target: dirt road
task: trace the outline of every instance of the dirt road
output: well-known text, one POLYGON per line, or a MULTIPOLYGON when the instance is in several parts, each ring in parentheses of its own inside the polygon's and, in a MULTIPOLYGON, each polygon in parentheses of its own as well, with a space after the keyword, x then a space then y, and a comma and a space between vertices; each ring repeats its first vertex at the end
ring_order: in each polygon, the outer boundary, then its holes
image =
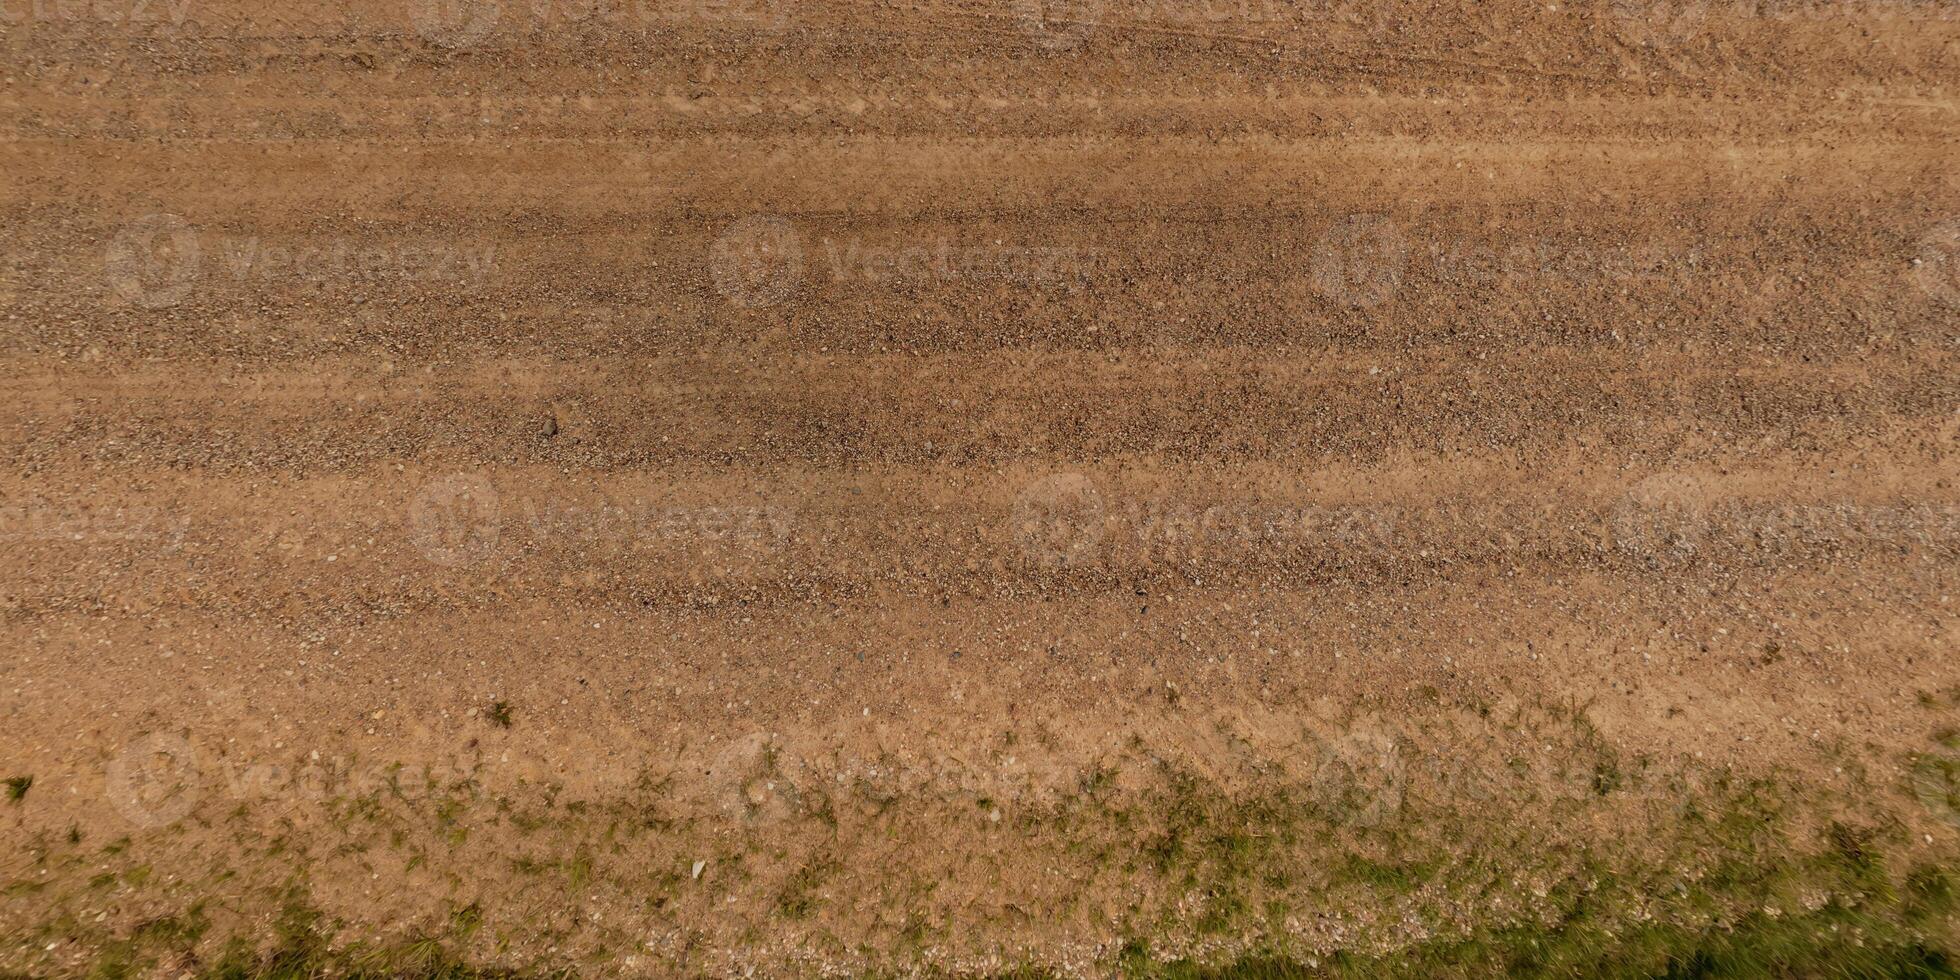
MULTIPOLYGON (((1960 851, 1960 9, 1938 2, 863 3, 685 0, 346 3, 0 0, 7 248, 0 264, 0 778, 0 971, 198 973, 217 964, 370 954, 398 973, 444 964, 643 975, 1029 969, 1079 976, 1262 954, 1313 967, 1541 922, 1575 925, 1574 902, 1701 936, 1774 912, 1889 914, 1842 896, 1921 895, 1960 851), (1738 858, 1798 862, 1721 891, 1738 858), (1825 883, 1814 855, 1850 862, 1825 883)), ((1907 916, 1921 945, 1953 924, 1907 916)))

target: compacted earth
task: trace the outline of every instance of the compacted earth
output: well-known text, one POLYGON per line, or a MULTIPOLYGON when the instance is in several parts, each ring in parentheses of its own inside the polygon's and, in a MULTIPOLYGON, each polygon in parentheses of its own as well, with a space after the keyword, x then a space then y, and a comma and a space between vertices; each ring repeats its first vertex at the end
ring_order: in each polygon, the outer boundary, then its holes
POLYGON ((1960 7, 1923 0, 0 0, 0 975, 1288 976, 1295 975, 1947 975, 1960 957, 1960 7))

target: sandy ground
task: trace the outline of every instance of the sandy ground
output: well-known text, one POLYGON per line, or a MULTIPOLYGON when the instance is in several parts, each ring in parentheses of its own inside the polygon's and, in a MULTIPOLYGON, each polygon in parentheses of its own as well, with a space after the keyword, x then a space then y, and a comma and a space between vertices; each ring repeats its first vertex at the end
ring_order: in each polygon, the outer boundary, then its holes
MULTIPOLYGON (((1922 847, 1953 852, 1960 816, 1913 802, 1908 757, 1957 716, 1942 694, 1960 683, 1960 13, 1941 3, 890 3, 236 3, 229 0, 0 0, 5 247, 0 263, 0 775, 34 779, 0 817, 0 969, 79 971, 99 941, 204 897, 245 935, 270 920, 265 890, 296 881, 355 934, 398 936, 474 907, 500 936, 480 951, 514 964, 604 955, 608 971, 864 964, 924 933, 904 962, 1093 969, 1136 924, 1129 877, 1063 874, 1042 820, 1097 772, 1174 765, 1232 793, 1326 776, 1394 785, 1349 815, 1370 824, 1401 803, 1404 775, 1497 738, 1545 754, 1527 720, 1583 716, 1595 746, 1660 768, 1702 766, 1836 787, 1851 756, 1922 847), (336 807, 402 770, 473 787, 440 821, 352 850, 336 807), (608 849, 590 813, 653 812, 655 832, 608 849), (90 888, 107 842, 150 882, 90 888), (526 877, 527 846, 576 865, 526 877)), ((1309 942, 1338 947, 1340 931, 1289 920, 1309 942)))

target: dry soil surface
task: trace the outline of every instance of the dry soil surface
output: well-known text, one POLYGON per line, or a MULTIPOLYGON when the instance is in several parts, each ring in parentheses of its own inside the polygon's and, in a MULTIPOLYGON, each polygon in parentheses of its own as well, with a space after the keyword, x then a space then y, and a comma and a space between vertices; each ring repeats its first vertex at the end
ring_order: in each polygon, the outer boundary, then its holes
MULTIPOLYGON (((1198 954, 1259 935, 1306 951, 1390 947, 1448 927, 1314 897, 1321 880, 1265 881, 1247 925, 1202 929, 1219 896, 1123 834, 1062 827, 1095 794, 1306 792, 1337 827, 1378 831, 1419 798, 1448 806, 1478 765, 1608 800, 1624 771, 1770 777, 1888 813, 1927 854, 1954 854, 1960 817, 1914 785, 1910 759, 1957 716, 1960 581, 1960 12, 1949 3, 1515 2, 880 2, 703 0, 249 3, 240 0, 0 0, 0 219, 0 777, 33 777, 0 817, 0 970, 72 973, 151 923, 195 906, 218 935, 264 936, 292 893, 352 936, 384 941, 465 923, 473 959, 639 973, 1106 966, 1129 936, 1198 954)), ((1633 803, 1513 847, 1639 839, 1652 821, 1633 803)), ((1505 825, 1539 805, 1486 780, 1461 809, 1505 825)), ((157 968, 196 969, 190 946, 157 968)))

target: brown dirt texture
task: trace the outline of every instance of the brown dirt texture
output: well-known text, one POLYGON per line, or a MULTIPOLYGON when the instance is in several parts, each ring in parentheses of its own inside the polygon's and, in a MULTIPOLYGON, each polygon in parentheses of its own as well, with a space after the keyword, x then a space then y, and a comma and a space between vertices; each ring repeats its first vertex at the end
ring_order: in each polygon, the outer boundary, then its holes
POLYGON ((899 973, 1108 975, 1128 951, 1210 963, 1261 948, 1299 960, 1391 952, 1553 902, 1593 854, 1661 854, 1690 786, 1780 785, 1815 807, 1794 821, 1869 823, 1913 861, 1960 856, 1955 769, 1960 683, 1960 10, 1950 2, 1702 0, 0 0, 0 312, 0 778, 0 974, 82 975, 118 955, 139 975, 196 975, 230 942, 265 951, 301 908, 336 945, 428 939, 474 965, 650 976, 899 973), (1414 868, 1430 868, 1385 900, 1379 868, 1414 868))

